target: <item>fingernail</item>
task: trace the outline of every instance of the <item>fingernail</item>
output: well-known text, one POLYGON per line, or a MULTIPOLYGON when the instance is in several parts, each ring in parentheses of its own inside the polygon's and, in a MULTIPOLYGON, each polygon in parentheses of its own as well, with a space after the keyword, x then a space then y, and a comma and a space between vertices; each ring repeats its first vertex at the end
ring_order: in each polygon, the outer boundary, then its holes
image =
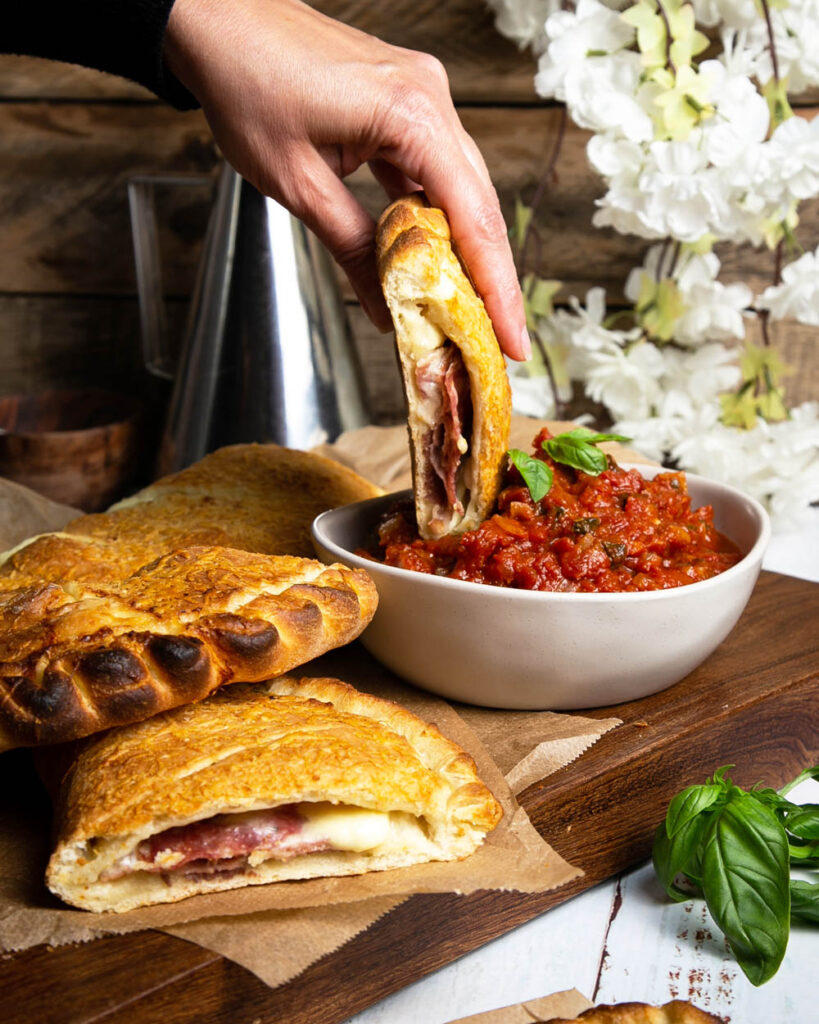
POLYGON ((522 329, 520 339, 523 361, 530 359, 532 355, 532 346, 530 337, 526 325, 522 329))

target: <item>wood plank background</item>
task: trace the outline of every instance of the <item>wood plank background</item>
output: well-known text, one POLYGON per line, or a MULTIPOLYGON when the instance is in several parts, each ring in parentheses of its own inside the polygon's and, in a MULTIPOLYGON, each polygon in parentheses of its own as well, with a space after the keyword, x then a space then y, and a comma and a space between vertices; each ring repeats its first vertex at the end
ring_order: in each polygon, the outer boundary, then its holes
MULTIPOLYGON (((53 386, 91 384, 162 399, 164 394, 142 369, 126 186, 133 175, 158 174, 200 180, 159 194, 164 274, 176 334, 181 334, 210 203, 210 191, 200 181, 216 175, 219 156, 202 113, 172 111, 135 84, 88 69, 21 56, 0 57, 0 393, 29 392, 53 386)), ((561 110, 538 99, 533 90, 534 60, 496 32, 490 11, 474 0, 396 0, 388 6, 357 0, 319 0, 323 11, 397 44, 435 53, 445 64, 463 122, 483 152, 508 217, 517 195, 530 198, 554 145, 561 110)), ((585 163, 586 132, 568 125, 554 179, 537 214, 546 241, 540 270, 566 283, 561 295, 582 294, 594 283, 605 286, 610 301, 617 302, 628 268, 636 262, 646 243, 591 228, 591 216, 602 185, 585 163)), ((402 419, 401 388, 389 341, 371 328, 345 286, 346 298, 376 421, 386 423, 402 419)), ((788 388, 793 401, 819 394, 819 365, 813 355, 818 331, 792 324, 776 325, 774 337, 795 370, 788 388)), ((772 255, 746 246, 724 249, 725 280, 745 279, 756 290, 771 281, 772 255)), ((350 186, 374 214, 383 206, 384 196, 366 170, 351 175, 350 186)), ((799 237, 807 250, 819 243, 819 203, 803 204, 799 237)), ((810 116, 819 97, 805 96, 810 116)))

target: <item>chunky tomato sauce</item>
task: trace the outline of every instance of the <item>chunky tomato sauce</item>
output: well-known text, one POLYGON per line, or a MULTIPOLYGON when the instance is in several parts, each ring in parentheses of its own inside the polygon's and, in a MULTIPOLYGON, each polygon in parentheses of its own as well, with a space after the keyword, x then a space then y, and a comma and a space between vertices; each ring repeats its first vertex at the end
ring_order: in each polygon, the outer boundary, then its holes
POLYGON ((551 435, 544 429, 534 441, 535 455, 552 467, 553 486, 542 500, 535 503, 515 466, 508 468, 495 513, 474 531, 433 541, 419 539, 412 505, 398 506, 380 525, 378 559, 392 566, 497 586, 540 591, 615 592, 672 588, 713 577, 738 562, 741 556, 735 545, 715 529, 711 506, 692 509, 683 473, 665 472, 648 481, 636 470, 621 469, 610 457, 608 468, 597 477, 554 462, 540 447, 551 435))

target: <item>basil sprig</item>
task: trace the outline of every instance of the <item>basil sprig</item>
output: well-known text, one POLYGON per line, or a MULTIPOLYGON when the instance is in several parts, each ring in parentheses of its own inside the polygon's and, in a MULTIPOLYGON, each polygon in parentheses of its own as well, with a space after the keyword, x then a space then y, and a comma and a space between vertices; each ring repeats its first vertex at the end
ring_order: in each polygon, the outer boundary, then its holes
POLYGON ((543 461, 531 456, 519 449, 513 448, 508 451, 508 455, 512 463, 519 471, 527 487, 534 502, 540 501, 550 490, 553 480, 553 473, 550 467, 543 461))
POLYGON ((763 983, 775 975, 786 951, 791 917, 819 925, 819 882, 790 879, 790 866, 819 868, 819 805, 795 805, 786 798, 786 793, 805 778, 819 778, 819 766, 807 769, 780 791, 766 788, 741 789, 725 774, 730 766, 724 766, 704 784, 686 788, 671 800, 665 819, 655 835, 653 854, 654 868, 668 895, 677 902, 701 894, 714 920, 726 936, 742 970, 755 986, 763 983), (686 889, 677 884, 680 877, 685 880, 686 889))
MULTIPOLYGON (((595 446, 601 441, 615 441, 626 442, 631 439, 619 434, 596 433, 583 426, 563 433, 541 443, 542 447, 555 462, 571 466, 593 476, 599 475, 608 467, 607 456, 595 446)), ((538 502, 549 492, 553 481, 553 473, 548 464, 514 447, 507 452, 511 462, 517 468, 530 492, 533 501, 538 502)))
POLYGON ((584 427, 579 427, 563 433, 543 442, 542 447, 555 461, 572 467, 594 476, 604 472, 608 464, 606 454, 595 446, 600 442, 611 441, 627 442, 631 439, 619 434, 594 432, 584 427))

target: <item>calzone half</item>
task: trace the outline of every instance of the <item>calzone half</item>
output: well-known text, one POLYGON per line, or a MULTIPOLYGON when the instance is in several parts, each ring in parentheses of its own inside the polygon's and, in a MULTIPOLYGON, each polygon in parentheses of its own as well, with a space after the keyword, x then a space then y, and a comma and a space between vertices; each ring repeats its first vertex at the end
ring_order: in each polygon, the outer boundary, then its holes
POLYGON ((508 440, 512 401, 504 360, 483 302, 476 294, 453 249, 448 221, 442 210, 430 208, 420 192, 393 202, 380 217, 377 232, 377 255, 381 285, 392 316, 407 408, 417 522, 421 537, 436 538, 474 528, 488 516, 498 494, 508 440))
POLYGON ((195 894, 284 880, 355 874, 431 861, 460 859, 472 853, 501 817, 501 807, 477 775, 473 759, 434 728, 397 704, 359 692, 338 680, 283 677, 265 685, 232 687, 203 701, 85 741, 62 780, 56 802, 58 843, 47 868, 47 886, 69 904, 95 911, 124 911, 144 905, 177 901, 195 894))

